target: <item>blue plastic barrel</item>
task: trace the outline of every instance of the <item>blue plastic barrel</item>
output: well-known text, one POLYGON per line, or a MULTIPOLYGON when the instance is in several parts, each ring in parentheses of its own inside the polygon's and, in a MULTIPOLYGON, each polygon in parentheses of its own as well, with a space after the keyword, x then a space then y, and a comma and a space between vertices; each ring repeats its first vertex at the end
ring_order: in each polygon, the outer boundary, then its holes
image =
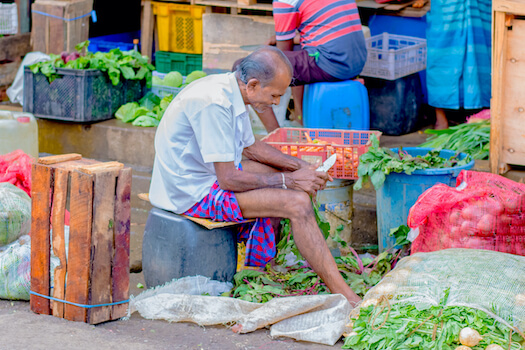
POLYGON ((229 226, 210 230, 182 216, 156 208, 150 210, 146 224, 143 238, 142 259, 143 275, 148 288, 163 284, 172 280, 188 276, 200 275, 215 280, 226 282, 232 281, 237 265, 237 228, 229 226))
MULTIPOLYGON (((403 173, 392 173, 386 176, 385 183, 376 193, 378 236, 379 251, 381 252, 393 246, 395 242, 395 238, 389 236, 390 230, 404 224, 406 225, 410 208, 414 205, 420 195, 426 190, 436 184, 441 183, 455 187, 456 185, 456 179, 461 170, 469 170, 475 165, 473 160, 466 165, 450 168, 416 170, 410 175, 403 173)), ((411 147, 402 149, 412 156, 424 156, 433 148, 426 148, 411 147)), ((439 157, 449 158, 455 155, 455 151, 447 150, 442 150, 439 157)), ((464 159, 467 155, 462 153, 459 159, 464 159)), ((393 148, 392 151, 397 152, 398 148, 393 148)))
POLYGON ((303 100, 303 125, 307 128, 337 129, 354 130, 370 130, 370 118, 368 94, 365 86, 361 82, 350 80, 336 82, 321 82, 306 85, 303 100))

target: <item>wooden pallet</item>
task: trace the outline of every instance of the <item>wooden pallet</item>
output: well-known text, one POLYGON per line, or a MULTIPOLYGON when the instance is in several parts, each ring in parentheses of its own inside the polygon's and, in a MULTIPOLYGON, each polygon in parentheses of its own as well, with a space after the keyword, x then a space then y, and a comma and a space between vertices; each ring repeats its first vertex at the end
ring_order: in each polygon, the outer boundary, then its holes
MULTIPOLYGON (((127 300, 129 296, 129 252, 131 169, 118 162, 101 163, 93 160, 82 158, 79 153, 41 158, 32 166, 31 284, 31 291, 47 296, 83 305, 98 305, 127 300), (51 256, 50 243, 54 254, 61 262, 54 272, 54 278, 51 282, 50 260, 51 256), (64 226, 67 204, 69 204, 70 222, 69 242, 65 242, 64 226)), ((120 318, 127 314, 127 303, 117 305, 87 308, 51 300, 31 293, 30 304, 32 311, 70 320, 95 324, 120 318)))
POLYGON ((503 174, 510 170, 513 165, 525 166, 525 104, 523 98, 525 91, 523 84, 525 77, 525 49, 523 45, 525 38, 525 21, 522 16, 525 16, 525 0, 495 0, 493 4, 493 26, 492 51, 492 86, 491 119, 490 164, 492 173, 503 174))

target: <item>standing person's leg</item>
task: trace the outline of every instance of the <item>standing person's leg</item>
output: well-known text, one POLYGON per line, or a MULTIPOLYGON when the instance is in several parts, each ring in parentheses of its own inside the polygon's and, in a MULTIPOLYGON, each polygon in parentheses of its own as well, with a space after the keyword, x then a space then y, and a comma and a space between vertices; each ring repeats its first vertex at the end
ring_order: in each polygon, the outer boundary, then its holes
POLYGON ((361 300, 346 283, 340 273, 316 221, 310 198, 306 193, 300 191, 268 188, 244 192, 235 194, 241 211, 244 218, 271 217, 282 217, 290 219, 292 227, 293 236, 299 250, 302 255, 322 279, 332 293, 339 293, 344 295, 353 306, 361 300))
POLYGON ((437 108, 436 106, 435 110, 436 116, 436 121, 434 129, 438 130, 447 129, 448 127, 448 120, 444 109, 442 108, 437 108))

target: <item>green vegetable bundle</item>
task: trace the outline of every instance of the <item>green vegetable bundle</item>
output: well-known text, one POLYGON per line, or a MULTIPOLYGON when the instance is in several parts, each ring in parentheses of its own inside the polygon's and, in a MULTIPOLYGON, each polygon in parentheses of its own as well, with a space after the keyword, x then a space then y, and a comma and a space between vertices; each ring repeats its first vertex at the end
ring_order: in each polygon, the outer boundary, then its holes
POLYGON ((366 153, 360 156, 359 160, 358 173, 359 179, 354 185, 355 190, 361 189, 363 184, 370 180, 375 189, 379 189, 383 184, 387 175, 393 172, 398 173, 405 173, 410 176, 414 171, 434 168, 446 168, 465 165, 471 161, 470 155, 460 160, 459 153, 448 159, 443 158, 439 156, 440 150, 431 150, 424 156, 412 156, 399 148, 398 152, 396 153, 387 148, 379 147, 379 141, 375 135, 371 135, 371 145, 366 153))
POLYGON ((441 149, 447 149, 470 154, 473 159, 488 159, 489 155, 490 139, 490 120, 478 122, 461 124, 442 130, 438 130, 428 129, 424 132, 432 135, 419 147, 427 147, 441 149))
POLYGON ((90 41, 86 41, 75 46, 78 54, 76 59, 65 59, 60 55, 50 54, 51 59, 48 61, 36 63, 30 66, 31 71, 35 74, 40 72, 48 78, 51 84, 58 76, 56 68, 83 69, 96 69, 106 73, 111 81, 113 85, 118 85, 121 79, 136 80, 146 79, 147 87, 151 86, 152 69, 154 71, 154 66, 148 63, 148 57, 142 55, 138 52, 133 50, 129 51, 122 51, 117 48, 105 53, 101 52, 92 53, 88 52, 83 56, 80 55, 84 48, 88 47, 90 41))
POLYGON ((123 105, 119 108, 115 114, 116 118, 121 120, 126 123, 131 123, 136 126, 151 127, 158 126, 161 119, 166 109, 174 97, 169 95, 161 99, 152 92, 148 92, 139 102, 130 102, 123 105))
MULTIPOLYGON (((293 240, 289 220, 287 219, 281 222, 283 226, 282 231, 283 237, 277 245, 278 253, 274 260, 267 264, 264 271, 246 269, 239 272, 234 276, 234 288, 224 295, 248 301, 263 303, 277 297, 324 294, 331 293, 320 278, 302 258, 293 240)), ((338 234, 343 228, 342 224, 337 228, 334 240, 340 244, 341 248, 347 248, 351 250, 353 255, 342 256, 335 258, 339 271, 347 283, 355 293, 362 297, 366 292, 380 281, 383 276, 391 270, 391 266, 403 253, 407 254, 405 249, 384 252, 374 258, 367 258, 361 259, 356 252, 343 241, 338 234)), ((396 245, 402 245, 407 243, 406 236, 409 230, 405 225, 392 232, 397 239, 396 245)), ((325 237, 328 237, 330 230, 330 224, 322 219, 314 205, 318 223, 325 237)))
POLYGON ((359 315, 351 320, 354 331, 346 336, 343 348, 356 350, 395 349, 399 350, 410 349, 426 350, 430 349, 453 350, 460 345, 459 332, 466 327, 470 327, 478 331, 482 339, 477 345, 469 347, 474 350, 484 350, 489 344, 496 344, 501 346, 505 349, 517 350, 522 348, 520 344, 524 340, 518 333, 514 333, 510 328, 496 321, 485 312, 471 308, 461 306, 445 307, 443 302, 440 306, 430 306, 419 309, 409 304, 398 304, 390 305, 388 299, 383 299, 379 305, 370 305, 359 310, 359 315))

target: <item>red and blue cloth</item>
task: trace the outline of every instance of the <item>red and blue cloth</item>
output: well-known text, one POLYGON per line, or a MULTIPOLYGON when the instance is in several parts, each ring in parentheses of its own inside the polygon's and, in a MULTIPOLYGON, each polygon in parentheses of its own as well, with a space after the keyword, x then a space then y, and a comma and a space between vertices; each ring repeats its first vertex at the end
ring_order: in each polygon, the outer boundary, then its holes
MULTIPOLYGON (((256 223, 248 223, 242 224, 239 228, 239 232, 238 239, 246 242, 246 252, 245 265, 263 267, 276 255, 275 234, 269 218, 257 218, 256 223)), ((217 181, 215 181, 208 194, 200 201, 183 214, 190 216, 201 218, 207 218, 214 221, 233 222, 243 222, 244 220, 235 195, 232 191, 226 191, 221 189, 217 181)))

